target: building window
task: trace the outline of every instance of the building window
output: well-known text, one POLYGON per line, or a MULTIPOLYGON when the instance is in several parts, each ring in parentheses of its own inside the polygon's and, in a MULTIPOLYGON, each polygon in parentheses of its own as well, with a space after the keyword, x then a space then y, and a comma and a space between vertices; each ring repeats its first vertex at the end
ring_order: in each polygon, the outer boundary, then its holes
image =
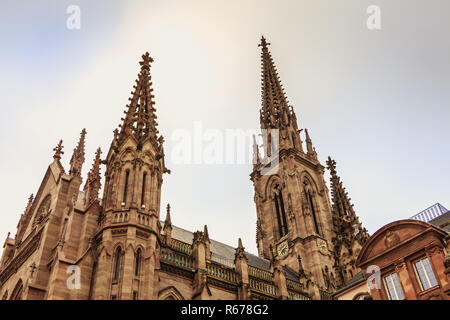
POLYGON ((274 189, 274 201, 276 212, 279 231, 279 236, 280 238, 284 236, 284 235, 288 233, 288 229, 285 210, 284 205, 282 193, 281 189, 279 185, 276 185, 274 189))
POLYGON ((135 276, 139 276, 140 271, 141 257, 141 249, 138 249, 137 254, 136 252, 135 263, 135 276))
POLYGON ((424 258, 414 263, 415 269, 421 284, 422 290, 426 290, 433 287, 438 285, 438 284, 429 261, 428 258, 424 258))
POLYGON ((138 293, 135 291, 133 291, 133 300, 137 300, 138 298, 138 293))
POLYGON ((320 234, 319 229, 319 227, 316 214, 312 196, 307 184, 305 182, 305 187, 304 192, 305 196, 311 210, 311 213, 313 220, 315 232, 318 234, 320 234))
POLYGON ((116 295, 112 295, 111 298, 111 300, 117 300, 117 296, 116 295))
POLYGON ((145 172, 144 171, 142 184, 141 201, 141 208, 145 208, 145 199, 146 183, 147 173, 145 172))
POLYGON ((120 270, 121 258, 121 249, 119 246, 116 251, 115 261, 114 276, 114 281, 118 281, 119 279, 120 270))
POLYGON ((123 197, 123 203, 126 203, 127 199, 128 188, 129 178, 130 171, 127 168, 125 175, 125 181, 123 197))
POLYGON ((405 298, 396 273, 393 273, 389 275, 384 277, 384 280, 387 292, 390 300, 404 300, 405 298))

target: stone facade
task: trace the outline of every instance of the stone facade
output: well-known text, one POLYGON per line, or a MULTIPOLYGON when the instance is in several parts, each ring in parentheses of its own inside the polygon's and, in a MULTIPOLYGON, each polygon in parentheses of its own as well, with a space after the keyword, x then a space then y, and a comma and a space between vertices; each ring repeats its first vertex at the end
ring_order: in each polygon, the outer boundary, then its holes
POLYGON ((192 233, 172 224, 171 209, 168 204, 164 222, 160 217, 162 176, 170 171, 165 167, 164 138, 158 133, 150 69, 153 60, 147 53, 142 56, 141 68, 121 125, 115 131, 109 151, 103 160, 99 148, 82 190, 81 170, 85 160, 84 148, 86 133, 84 129, 70 160, 70 168, 67 173, 60 162, 63 153, 62 141, 55 147, 53 161, 49 166, 36 196, 31 196, 18 224, 15 238, 6 237, 0 267, 0 296, 4 299, 302 299, 328 299, 333 292, 359 271, 354 261, 369 235, 361 226, 337 174, 335 162, 329 158, 327 164, 331 174, 331 202, 324 178, 325 168, 319 161, 306 128, 305 152, 294 109, 288 105, 266 41, 262 37, 262 94, 261 129, 267 130, 266 150, 275 132, 279 132, 279 152, 268 161, 259 154, 259 147, 255 142, 255 164, 250 176, 255 188, 258 256, 246 252, 240 239, 236 248, 211 240, 206 225, 203 230, 192 233), (280 161, 275 171, 269 174, 261 174, 274 161, 280 161), (102 165, 106 166, 103 195, 99 198, 102 181, 100 173, 102 165))

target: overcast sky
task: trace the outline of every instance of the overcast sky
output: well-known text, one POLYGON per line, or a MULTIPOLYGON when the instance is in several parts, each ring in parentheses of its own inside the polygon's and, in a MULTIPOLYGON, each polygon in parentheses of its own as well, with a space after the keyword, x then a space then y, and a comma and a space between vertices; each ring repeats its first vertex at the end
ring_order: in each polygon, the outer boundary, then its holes
POLYGON ((213 239, 235 246, 239 236, 249 251, 256 253, 256 212, 253 200, 254 191, 249 177, 252 165, 173 164, 170 154, 175 144, 171 135, 178 129, 193 130, 194 121, 200 121, 205 129, 254 129, 259 127, 260 91, 260 51, 257 45, 262 34, 267 38, 290 103, 294 106, 301 128, 308 128, 322 164, 330 154, 337 162, 337 169, 364 225, 372 233, 382 226, 395 220, 407 218, 437 202, 450 207, 449 191, 450 87, 450 4, 449 0, 417 1, 346 0, 334 1, 311 0, 275 1, 252 0, 204 1, 199 0, 123 1, 29 1, 3 0, 0 15, 0 145, 2 152, 0 159, 0 238, 3 243, 9 231, 14 237, 17 223, 31 193, 36 193, 59 139, 63 139, 65 152, 62 162, 66 169, 82 127, 87 129, 86 162, 83 170, 84 180, 99 145, 106 154, 138 73, 140 56, 147 50, 155 60, 151 69, 160 133, 165 136, 166 166, 173 171, 163 179, 161 217, 165 216, 165 203, 171 202, 173 224, 192 231, 199 230, 206 224, 213 239), (366 8, 373 3, 381 8, 381 30, 368 30, 366 8), (67 6, 77 4, 81 10, 81 29, 67 29, 67 6))

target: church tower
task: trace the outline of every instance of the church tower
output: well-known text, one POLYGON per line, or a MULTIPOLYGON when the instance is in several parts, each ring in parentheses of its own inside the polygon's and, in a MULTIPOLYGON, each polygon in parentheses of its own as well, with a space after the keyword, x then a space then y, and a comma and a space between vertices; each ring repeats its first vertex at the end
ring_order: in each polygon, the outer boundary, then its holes
POLYGON ((332 210, 324 177, 324 167, 320 162, 307 129, 299 129, 295 112, 288 102, 265 38, 262 37, 260 45, 261 49, 262 81, 262 107, 260 113, 260 125, 263 132, 264 141, 265 159, 260 156, 258 144, 254 146, 254 168, 250 176, 255 188, 255 201, 257 213, 257 239, 258 253, 262 258, 270 259, 297 271, 301 270, 300 274, 323 288, 332 290, 333 277, 332 270, 334 264, 333 243, 334 234, 332 210), (301 131, 305 133, 306 151, 303 147, 301 131), (279 143, 278 149, 273 147, 279 143))
POLYGON ((158 135, 157 125, 151 84, 150 65, 153 60, 146 52, 142 57, 141 68, 121 125, 114 132, 114 137, 106 158, 102 163, 106 164, 105 183, 102 203, 103 211, 99 219, 100 236, 95 240, 99 243, 97 250, 98 262, 95 273, 93 299, 154 299, 157 280, 155 272, 159 263, 160 231, 160 199, 163 174, 167 172, 164 162, 163 137, 158 135))

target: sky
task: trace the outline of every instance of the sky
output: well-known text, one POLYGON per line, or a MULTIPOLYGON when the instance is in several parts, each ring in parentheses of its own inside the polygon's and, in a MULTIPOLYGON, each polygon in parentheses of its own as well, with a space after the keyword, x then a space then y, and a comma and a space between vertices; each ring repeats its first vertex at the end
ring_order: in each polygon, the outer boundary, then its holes
POLYGON ((63 164, 68 171, 71 153, 83 128, 87 129, 86 160, 83 170, 84 182, 98 146, 106 154, 136 79, 142 54, 148 50, 154 61, 151 71, 160 133, 165 137, 166 165, 172 172, 163 178, 161 218, 165 217, 164 204, 170 203, 173 224, 192 231, 201 230, 206 223, 211 238, 236 247, 239 236, 248 251, 256 253, 256 209, 253 201, 254 191, 250 180, 251 164, 180 164, 173 160, 174 132, 181 129, 193 132, 195 123, 201 123, 204 129, 215 129, 224 132, 228 129, 255 129, 259 127, 260 91, 260 50, 257 45, 262 34, 271 42, 270 49, 290 103, 296 112, 300 127, 308 129, 320 160, 324 164, 329 155, 336 160, 338 171, 363 225, 372 233, 389 222, 407 218, 437 202, 450 209, 449 189, 450 87, 450 36, 450 2, 446 0, 423 1, 415 0, 345 0, 217 1, 195 0, 127 1, 3 0, 0 15, 0 179, 0 242, 4 241, 9 231, 15 236, 17 223, 31 193, 36 193, 48 166, 52 161, 53 149, 60 139, 64 140, 63 164), (381 11, 381 30, 369 30, 366 26, 368 5, 377 5, 381 11), (80 7, 80 29, 69 29, 67 9, 71 4, 80 7))

